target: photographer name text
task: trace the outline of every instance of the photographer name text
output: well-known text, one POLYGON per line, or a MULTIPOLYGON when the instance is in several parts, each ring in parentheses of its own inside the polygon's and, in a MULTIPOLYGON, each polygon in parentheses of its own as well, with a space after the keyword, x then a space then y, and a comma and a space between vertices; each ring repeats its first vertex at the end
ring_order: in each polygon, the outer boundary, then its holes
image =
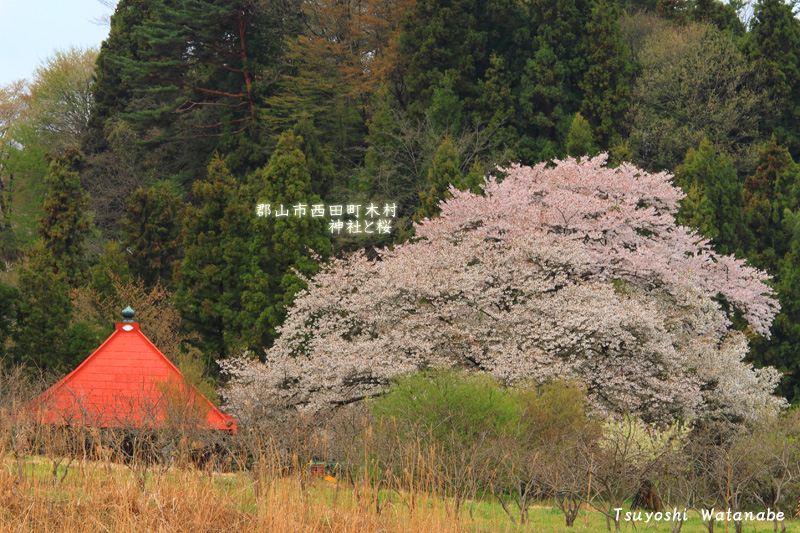
MULTIPOLYGON (((768 508, 764 511, 756 512, 731 511, 729 508, 725 511, 712 509, 700 509, 700 514, 704 522, 708 522, 712 519, 719 522, 726 521, 732 521, 736 522, 747 521, 783 521, 785 517, 783 512, 773 510, 768 508)), ((671 511, 659 512, 630 511, 622 514, 623 508, 613 508, 616 513, 615 518, 617 522, 621 520, 628 522, 632 521, 650 523, 651 521, 655 522, 666 521, 686 521, 688 518, 688 513, 685 507, 682 512, 675 508, 671 511)))

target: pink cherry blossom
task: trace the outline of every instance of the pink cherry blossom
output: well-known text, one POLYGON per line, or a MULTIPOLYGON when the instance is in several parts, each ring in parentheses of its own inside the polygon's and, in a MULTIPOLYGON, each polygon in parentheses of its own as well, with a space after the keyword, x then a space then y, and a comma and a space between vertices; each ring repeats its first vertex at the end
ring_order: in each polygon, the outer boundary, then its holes
POLYGON ((676 224, 674 216, 683 195, 666 173, 650 174, 627 164, 615 169, 605 167, 605 154, 592 159, 556 161, 554 168, 512 166, 503 180, 487 177, 483 196, 451 189, 453 197, 442 204, 442 216, 417 225, 418 240, 379 251, 379 259, 371 262, 362 252, 330 262, 298 297, 263 364, 245 356, 220 363, 232 380, 223 394, 230 408, 245 418, 255 406, 290 405, 313 410, 332 404, 344 404, 380 392, 392 377, 428 367, 460 366, 491 374, 510 386, 529 380, 540 382, 556 376, 583 382, 595 410, 634 413, 653 421, 709 415, 749 419, 776 410, 784 401, 771 395, 781 375, 772 368, 756 370, 741 361, 747 352, 747 337, 730 329, 730 322, 715 299, 719 295, 741 310, 754 332, 766 335, 778 308, 764 274, 731 257, 718 255, 693 230, 676 224))

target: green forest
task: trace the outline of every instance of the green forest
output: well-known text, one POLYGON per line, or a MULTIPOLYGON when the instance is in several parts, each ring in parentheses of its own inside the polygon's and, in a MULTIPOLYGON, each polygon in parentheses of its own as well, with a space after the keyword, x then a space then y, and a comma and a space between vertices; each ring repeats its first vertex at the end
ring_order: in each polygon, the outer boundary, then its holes
POLYGON ((776 393, 800 403, 800 27, 795 5, 779 0, 723 3, 715 0, 380 0, 313 2, 294 0, 120 0, 101 48, 57 51, 31 77, 0 89, 0 359, 6 367, 21 365, 57 378, 77 367, 111 332, 122 308, 132 306, 144 332, 200 389, 214 399, 222 378, 217 361, 244 354, 259 359, 273 344, 296 296, 325 262, 358 250, 374 258, 377 250, 415 240, 416 223, 437 217, 452 187, 481 194, 485 176, 514 163, 528 165, 608 153, 610 167, 629 162, 648 172, 668 171, 684 193, 677 222, 697 229, 719 254, 731 254, 768 273, 781 308, 768 337, 756 334, 723 295, 716 299, 751 340, 747 361, 785 373, 776 393), (330 233, 325 222, 309 217, 257 217, 258 204, 397 205, 391 233, 330 233))

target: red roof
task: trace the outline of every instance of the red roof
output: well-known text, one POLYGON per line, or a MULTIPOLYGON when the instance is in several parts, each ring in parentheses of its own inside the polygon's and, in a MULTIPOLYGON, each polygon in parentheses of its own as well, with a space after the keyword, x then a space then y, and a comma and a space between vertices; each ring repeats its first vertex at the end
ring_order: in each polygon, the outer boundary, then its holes
POLYGON ((236 432, 237 426, 234 418, 221 412, 193 386, 187 383, 178 369, 140 330, 138 323, 118 323, 114 332, 77 368, 40 396, 40 413, 42 422, 69 425, 79 424, 106 427, 156 427, 168 424, 226 430, 236 432))

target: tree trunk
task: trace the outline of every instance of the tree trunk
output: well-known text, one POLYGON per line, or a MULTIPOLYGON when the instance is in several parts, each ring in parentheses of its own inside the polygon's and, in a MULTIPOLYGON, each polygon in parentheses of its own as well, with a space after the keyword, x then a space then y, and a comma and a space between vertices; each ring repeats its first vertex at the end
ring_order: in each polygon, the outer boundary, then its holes
POLYGON ((511 520, 512 524, 516 525, 516 521, 506 503, 501 496, 497 496, 498 501, 500 502, 501 506, 511 520))
POLYGON ((556 500, 558 508, 562 511, 565 516, 565 521, 566 527, 572 527, 578 515, 580 508, 580 503, 566 498, 563 500, 556 500))
POLYGON ((519 495, 516 499, 516 503, 518 507, 520 515, 520 524, 523 525, 527 523, 527 507, 526 502, 524 498, 519 495))

